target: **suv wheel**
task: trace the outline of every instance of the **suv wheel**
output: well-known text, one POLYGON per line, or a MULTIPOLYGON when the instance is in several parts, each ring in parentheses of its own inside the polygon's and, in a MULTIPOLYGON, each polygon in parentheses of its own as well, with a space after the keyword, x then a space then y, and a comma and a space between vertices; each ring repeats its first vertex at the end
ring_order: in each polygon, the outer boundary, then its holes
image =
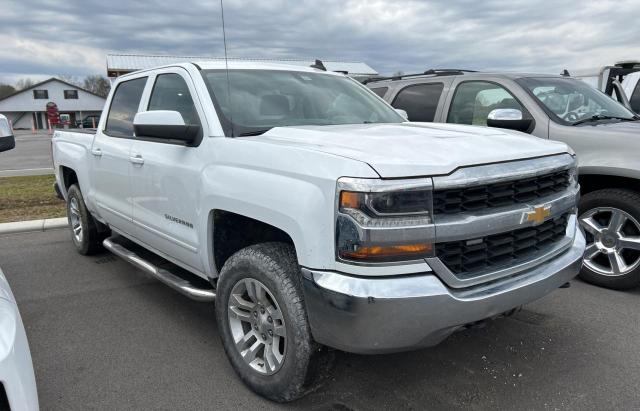
POLYGON ((248 247, 237 252, 224 264, 217 287, 216 306, 216 317, 225 351, 233 368, 245 384, 255 392, 273 401, 285 402, 297 399, 317 387, 327 369, 328 360, 322 347, 312 340, 304 304, 300 279, 301 275, 293 247, 282 243, 266 243, 248 247))
POLYGON ((586 281, 604 287, 616 289, 627 289, 640 285, 640 195, 634 191, 621 189, 604 189, 586 194, 580 202, 579 221, 585 231, 587 242, 584 262, 580 277, 586 281))
POLYGON ((67 198, 67 213, 69 224, 71 231, 71 238, 78 252, 83 255, 89 255, 94 254, 102 249, 102 242, 109 230, 103 230, 103 232, 99 232, 98 227, 99 223, 92 217, 84 202, 82 194, 78 186, 75 184, 69 188, 67 198))

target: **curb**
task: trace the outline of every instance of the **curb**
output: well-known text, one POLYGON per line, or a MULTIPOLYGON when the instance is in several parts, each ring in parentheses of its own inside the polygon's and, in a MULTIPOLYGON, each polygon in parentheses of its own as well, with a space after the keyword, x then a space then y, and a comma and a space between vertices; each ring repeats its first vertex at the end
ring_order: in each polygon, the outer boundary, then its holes
POLYGON ((68 220, 65 216, 61 218, 45 219, 3 223, 0 224, 0 234, 8 234, 32 232, 39 232, 68 227, 68 220))

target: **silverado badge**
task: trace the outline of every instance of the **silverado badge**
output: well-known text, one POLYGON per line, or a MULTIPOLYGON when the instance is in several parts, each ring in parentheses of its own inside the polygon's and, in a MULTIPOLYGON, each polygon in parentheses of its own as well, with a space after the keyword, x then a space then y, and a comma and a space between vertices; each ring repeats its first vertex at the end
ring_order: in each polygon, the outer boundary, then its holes
POLYGON ((531 221, 536 224, 540 224, 545 221, 545 219, 551 215, 551 205, 542 205, 540 206, 536 206, 533 211, 525 212, 523 215, 522 223, 531 221))

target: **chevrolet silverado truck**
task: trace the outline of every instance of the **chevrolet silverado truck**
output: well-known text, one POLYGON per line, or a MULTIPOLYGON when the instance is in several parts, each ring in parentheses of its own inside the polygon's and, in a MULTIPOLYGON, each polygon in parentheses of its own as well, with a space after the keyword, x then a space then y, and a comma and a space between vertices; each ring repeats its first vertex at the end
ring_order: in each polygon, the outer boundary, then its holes
POLYGON ((640 147, 640 116, 602 92, 569 75, 549 75, 518 73, 495 73, 445 69, 367 81, 367 85, 398 109, 407 111, 409 121, 427 121, 514 129, 545 139, 557 140, 568 144, 577 154, 581 195, 579 210, 579 221, 586 234, 587 247, 583 267, 579 276, 586 281, 600 286, 617 289, 627 289, 640 286, 640 157, 637 152, 640 147))
POLYGON ((368 354, 409 350, 436 344, 455 331, 504 315, 563 286, 579 272, 586 242, 575 220, 578 191, 575 154, 563 143, 545 141, 515 132, 455 125, 411 123, 363 85, 345 75, 306 67, 235 62, 192 62, 126 74, 114 83, 96 132, 56 131, 52 140, 57 188, 66 201, 72 242, 81 254, 92 254, 103 246, 189 298, 215 304, 216 322, 230 364, 242 380, 254 391, 274 401, 290 401, 313 389, 329 367, 332 349, 368 354))

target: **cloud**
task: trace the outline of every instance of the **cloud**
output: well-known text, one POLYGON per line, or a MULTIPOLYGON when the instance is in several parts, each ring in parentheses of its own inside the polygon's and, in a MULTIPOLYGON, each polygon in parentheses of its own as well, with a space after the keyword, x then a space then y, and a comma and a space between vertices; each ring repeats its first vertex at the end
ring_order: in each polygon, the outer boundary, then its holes
MULTIPOLYGON (((521 70, 554 73, 564 69, 596 67, 623 59, 640 58, 640 45, 637 40, 637 17, 640 13, 640 1, 562 2, 542 0, 535 2, 521 0, 505 1, 436 0, 432 1, 404 0, 247 1, 224 0, 229 56, 238 57, 281 58, 318 58, 364 61, 382 73, 422 71, 431 67, 465 68, 485 70, 521 70)), ((150 1, 141 2, 121 1, 76 0, 58 1, 15 0, 4 3, 0 23, 3 28, 0 40, 0 81, 30 76, 106 74, 105 55, 110 52, 209 56, 223 56, 219 1, 182 0, 178 2, 150 1)))

